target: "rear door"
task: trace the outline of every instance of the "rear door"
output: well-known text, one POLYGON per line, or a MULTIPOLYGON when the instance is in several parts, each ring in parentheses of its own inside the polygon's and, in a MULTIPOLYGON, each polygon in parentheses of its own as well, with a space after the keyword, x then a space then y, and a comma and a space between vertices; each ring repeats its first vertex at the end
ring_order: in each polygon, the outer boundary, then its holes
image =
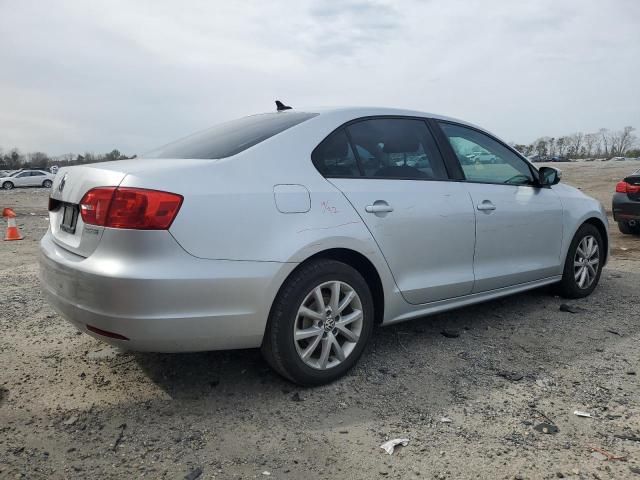
POLYGON ((47 178, 46 177, 44 173, 39 171, 31 171, 30 182, 30 186, 41 186, 43 181, 47 178))
POLYGON ((370 118, 353 122, 335 132, 316 148, 313 154, 314 163, 320 172, 342 191, 364 221, 381 250, 405 299, 414 305, 470 294, 473 284, 473 256, 475 236, 475 221, 473 207, 464 184, 449 181, 447 170, 439 151, 424 120, 411 118, 370 118))
POLYGON ((560 274, 562 268, 561 249, 563 230, 563 213, 561 201, 552 188, 538 188, 534 179, 534 171, 528 163, 505 145, 481 131, 465 126, 447 122, 438 122, 452 149, 448 153, 458 158, 465 180, 464 185, 472 198, 476 216, 476 241, 474 265, 475 279, 474 292, 481 292, 537 280, 560 274), (471 151, 480 151, 482 156, 494 158, 492 163, 460 161, 471 151))

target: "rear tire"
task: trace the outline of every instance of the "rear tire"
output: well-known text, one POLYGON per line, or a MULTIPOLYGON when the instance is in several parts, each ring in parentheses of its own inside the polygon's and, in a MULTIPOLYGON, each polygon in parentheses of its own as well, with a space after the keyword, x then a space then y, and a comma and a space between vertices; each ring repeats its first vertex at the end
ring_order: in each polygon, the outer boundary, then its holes
POLYGON ((602 237, 598 229, 593 225, 585 223, 577 231, 570 245, 565 262, 562 280, 559 285, 559 293, 565 298, 582 298, 590 295, 598 284, 606 254, 602 237))
POLYGON ((14 188, 14 184, 12 182, 8 181, 7 181, 2 184, 2 188, 6 190, 10 190, 14 188))
POLYGON ((303 265, 286 280, 274 302, 268 322, 261 351, 268 363, 281 375, 299 385, 312 386, 328 383, 344 375, 359 359, 371 335, 374 321, 373 301, 368 285, 360 273, 349 265, 334 260, 318 259, 303 265))
POLYGON ((42 185, 45 188, 51 188, 52 184, 52 181, 50 180, 45 180, 42 185))

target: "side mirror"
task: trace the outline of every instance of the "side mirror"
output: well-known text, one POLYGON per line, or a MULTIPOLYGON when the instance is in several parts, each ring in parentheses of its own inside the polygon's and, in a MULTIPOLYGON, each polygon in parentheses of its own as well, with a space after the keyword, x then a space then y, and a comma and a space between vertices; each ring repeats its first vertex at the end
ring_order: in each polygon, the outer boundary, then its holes
POLYGON ((558 169, 551 167, 545 167, 540 167, 538 171, 539 175, 539 182, 540 186, 545 187, 549 187, 558 184, 560 181, 562 176, 562 172, 558 169))

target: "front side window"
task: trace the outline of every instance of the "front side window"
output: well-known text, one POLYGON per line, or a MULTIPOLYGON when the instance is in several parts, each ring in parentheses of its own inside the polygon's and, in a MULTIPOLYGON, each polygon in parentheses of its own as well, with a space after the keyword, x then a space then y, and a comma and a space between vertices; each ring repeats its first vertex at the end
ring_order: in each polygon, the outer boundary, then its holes
POLYGON ((447 175, 443 161, 425 122, 421 120, 391 118, 393 119, 375 119, 365 120, 349 125, 347 129, 357 153, 364 176, 374 178, 423 179, 432 180, 439 180, 446 179, 447 175))
POLYGON ((473 182, 521 185, 533 185, 534 181, 531 169, 525 161, 501 143, 476 130, 458 125, 440 122, 441 127, 448 139, 460 163, 466 179, 473 182))
POLYGON ((242 118, 221 124, 172 143, 143 155, 144 158, 208 159, 216 159, 229 157, 237 154, 267 139, 316 116, 316 113, 296 112, 280 112, 255 115, 242 118))

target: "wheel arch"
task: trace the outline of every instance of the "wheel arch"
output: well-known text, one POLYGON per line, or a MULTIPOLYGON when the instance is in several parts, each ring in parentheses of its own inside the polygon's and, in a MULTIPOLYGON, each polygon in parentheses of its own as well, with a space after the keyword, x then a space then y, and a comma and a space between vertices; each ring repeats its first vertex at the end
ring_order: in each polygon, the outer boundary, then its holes
POLYGON ((381 277, 378 271, 372 262, 363 254, 355 250, 348 248, 329 248, 315 253, 299 263, 295 269, 289 273, 281 285, 272 304, 271 308, 280 294, 280 292, 290 277, 304 265, 314 260, 321 259, 329 259, 339 261, 350 266, 359 272, 362 276, 370 289, 374 306, 374 321, 377 325, 382 323, 384 316, 385 301, 384 298, 384 289, 381 277))
POLYGON ((607 263, 609 255, 609 244, 608 231, 603 221, 596 217, 590 217, 583 222, 582 225, 587 224, 593 225, 599 232, 604 243, 604 248, 605 260, 603 265, 607 263))

